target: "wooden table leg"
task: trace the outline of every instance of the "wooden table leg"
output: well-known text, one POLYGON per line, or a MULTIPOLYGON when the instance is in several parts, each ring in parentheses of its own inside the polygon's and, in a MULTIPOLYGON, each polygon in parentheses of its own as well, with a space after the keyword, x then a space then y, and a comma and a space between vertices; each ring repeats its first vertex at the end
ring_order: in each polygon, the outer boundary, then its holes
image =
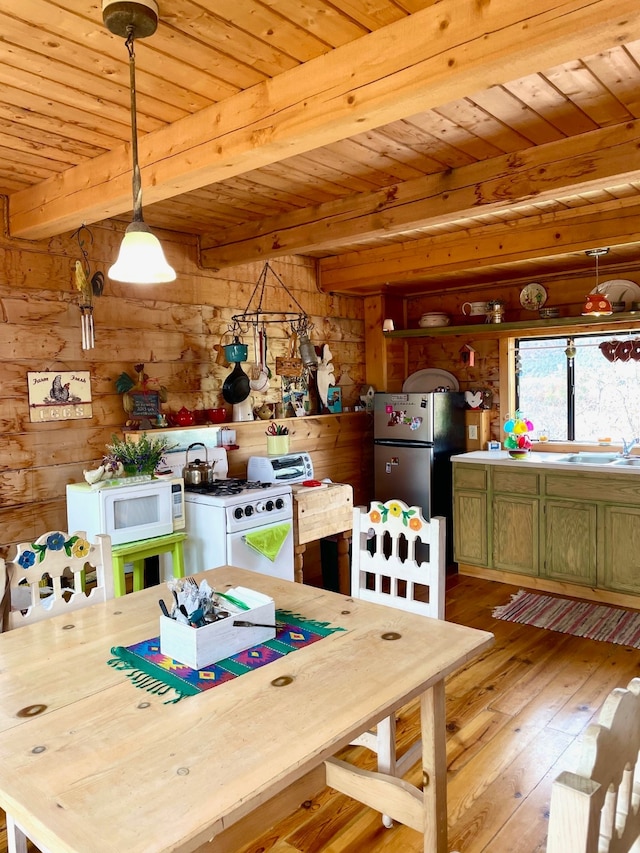
POLYGON ((349 558, 349 542, 352 531, 346 531, 339 534, 337 538, 338 585, 340 593, 349 596, 351 592, 350 563, 349 558))
POLYGON ((439 681, 421 697, 421 714, 424 815, 424 853, 448 853, 447 808, 447 785, 445 691, 444 681, 439 681))
POLYGON ((294 545, 294 582, 303 583, 304 554, 306 550, 306 545, 294 545))

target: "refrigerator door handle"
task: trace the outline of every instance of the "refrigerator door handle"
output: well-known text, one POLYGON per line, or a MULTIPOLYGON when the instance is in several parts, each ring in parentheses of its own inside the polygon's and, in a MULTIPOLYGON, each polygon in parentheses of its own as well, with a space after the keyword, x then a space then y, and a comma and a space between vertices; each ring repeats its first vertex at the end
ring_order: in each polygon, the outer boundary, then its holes
POLYGON ((433 448, 433 442, 406 439, 408 440, 384 439, 374 439, 374 445, 392 447, 419 448, 433 448))

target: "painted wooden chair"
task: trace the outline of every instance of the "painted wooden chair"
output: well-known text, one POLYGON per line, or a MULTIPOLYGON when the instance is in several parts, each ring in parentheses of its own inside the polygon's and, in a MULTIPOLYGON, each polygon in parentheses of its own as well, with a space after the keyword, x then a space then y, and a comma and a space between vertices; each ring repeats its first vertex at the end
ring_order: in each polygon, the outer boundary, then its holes
POLYGON ((638 767, 640 744, 640 678, 635 678, 624 688, 615 688, 605 700, 596 722, 585 730, 580 758, 574 772, 563 772, 555 780, 552 787, 547 853, 640 853, 640 771, 638 767))
POLYGON ((94 544, 87 541, 85 532, 65 533, 56 530, 42 535, 35 542, 18 544, 14 559, 6 564, 9 579, 11 606, 9 617, 9 628, 13 629, 112 598, 114 594, 114 588, 110 536, 98 535, 94 544), (86 573, 95 571, 95 583, 87 594, 85 590, 86 573), (63 587, 63 579, 71 585, 63 587))
MULTIPOLYGON (((391 500, 384 503, 373 501, 368 511, 365 507, 354 507, 353 519, 351 593, 353 597, 438 619, 444 619, 445 609, 446 562, 445 555, 445 519, 440 517, 425 521, 420 507, 410 507, 399 500, 391 500)), ((352 743, 368 748, 377 754, 378 770, 401 778, 421 756, 422 741, 415 742, 400 758, 396 753, 396 717, 388 717, 381 721, 373 731, 363 733, 352 743)), ((391 818, 383 814, 383 821, 386 826, 392 826, 391 818)))
POLYGON ((6 564, 4 559, 0 557, 0 632, 8 630, 9 626, 10 595, 9 580, 6 564))
MULTIPOLYGON (((14 559, 4 565, 8 578, 10 606, 8 613, 8 628, 13 629, 85 607, 114 597, 114 588, 110 536, 98 535, 94 543, 88 542, 84 532, 67 533, 52 531, 41 536, 33 543, 18 544, 14 559), (87 575, 95 570, 95 584, 87 595, 84 586, 87 575), (72 584, 67 587, 63 586, 63 580, 72 584)), ((27 853, 27 837, 8 812, 6 818, 8 853, 27 853)))

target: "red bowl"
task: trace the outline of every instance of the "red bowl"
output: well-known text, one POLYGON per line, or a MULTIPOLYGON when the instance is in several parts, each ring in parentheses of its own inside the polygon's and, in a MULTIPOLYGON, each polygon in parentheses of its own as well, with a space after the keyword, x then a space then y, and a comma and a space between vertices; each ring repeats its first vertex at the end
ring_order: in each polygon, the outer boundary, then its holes
POLYGON ((215 424, 222 423, 226 421, 226 410, 223 408, 216 408, 212 409, 206 409, 208 419, 210 423, 215 424))

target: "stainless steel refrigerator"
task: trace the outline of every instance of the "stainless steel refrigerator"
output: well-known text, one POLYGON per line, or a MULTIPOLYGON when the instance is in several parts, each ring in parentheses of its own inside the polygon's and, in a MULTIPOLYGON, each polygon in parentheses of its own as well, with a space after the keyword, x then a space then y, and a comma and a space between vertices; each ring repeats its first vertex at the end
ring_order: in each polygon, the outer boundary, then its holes
POLYGON ((374 469, 375 499, 382 501, 397 498, 409 505, 421 505, 424 517, 443 516, 447 519, 447 558, 450 563, 452 552, 452 475, 451 456, 465 451, 465 402, 463 392, 401 393, 391 394, 375 393, 374 408, 374 469))

